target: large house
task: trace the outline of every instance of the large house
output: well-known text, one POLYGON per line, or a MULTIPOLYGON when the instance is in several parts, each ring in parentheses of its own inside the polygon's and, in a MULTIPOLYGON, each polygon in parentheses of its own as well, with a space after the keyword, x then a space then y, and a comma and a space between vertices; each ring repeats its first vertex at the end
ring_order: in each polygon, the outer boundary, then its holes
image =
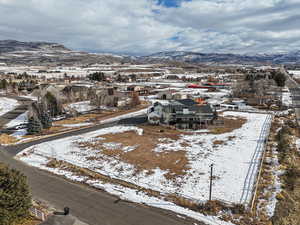
POLYGON ((172 125, 180 129, 198 129, 205 128, 209 125, 213 124, 213 120, 217 119, 217 115, 216 111, 212 109, 212 108, 209 104, 205 105, 201 105, 194 101, 190 99, 185 99, 181 100, 173 100, 167 101, 169 100, 155 102, 153 106, 149 109, 148 114, 148 120, 150 124, 159 124, 172 125))

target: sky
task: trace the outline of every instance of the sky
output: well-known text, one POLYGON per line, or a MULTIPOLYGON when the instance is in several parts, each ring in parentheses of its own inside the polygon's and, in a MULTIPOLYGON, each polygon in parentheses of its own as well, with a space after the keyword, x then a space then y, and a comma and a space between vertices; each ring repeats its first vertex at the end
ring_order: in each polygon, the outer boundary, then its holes
POLYGON ((95 52, 137 55, 148 55, 156 52, 167 51, 188 51, 208 53, 228 53, 249 54, 286 52, 300 50, 300 0, 0 0, 0 40, 11 39, 22 41, 46 41, 60 43, 71 49, 95 52))

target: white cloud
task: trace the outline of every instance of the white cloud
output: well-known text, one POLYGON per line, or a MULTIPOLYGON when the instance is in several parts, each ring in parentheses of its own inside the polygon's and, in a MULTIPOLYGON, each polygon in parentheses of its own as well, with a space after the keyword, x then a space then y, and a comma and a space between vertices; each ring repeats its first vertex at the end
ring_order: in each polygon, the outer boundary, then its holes
POLYGON ((299 47, 297 39, 300 33, 299 0, 266 0, 262 1, 244 0, 195 0, 187 2, 183 2, 179 8, 168 8, 156 5, 154 0, 112 0, 108 1, 102 0, 29 0, 25 1, 9 0, 0 0, 0 39, 12 39, 32 41, 52 41, 62 43, 71 48, 100 52, 116 52, 136 54, 149 54, 157 51, 174 50, 183 50, 209 52, 234 52, 238 53, 251 52, 266 52, 295 50, 295 47, 299 47))

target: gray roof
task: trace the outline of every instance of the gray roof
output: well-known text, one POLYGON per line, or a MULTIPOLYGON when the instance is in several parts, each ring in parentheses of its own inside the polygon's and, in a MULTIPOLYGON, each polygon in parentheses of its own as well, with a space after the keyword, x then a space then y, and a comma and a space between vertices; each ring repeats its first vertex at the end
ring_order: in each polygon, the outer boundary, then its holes
POLYGON ((191 111, 195 111, 199 113, 209 113, 207 114, 213 113, 213 109, 212 108, 209 104, 203 105, 198 105, 198 103, 190 99, 184 99, 182 100, 172 100, 168 102, 170 104, 162 104, 158 102, 156 103, 164 106, 162 107, 170 107, 177 110, 182 110, 183 108, 187 108, 191 111))
POLYGON ((175 100, 178 102, 184 105, 188 106, 192 106, 198 104, 198 103, 191 99, 183 99, 181 100, 175 100))

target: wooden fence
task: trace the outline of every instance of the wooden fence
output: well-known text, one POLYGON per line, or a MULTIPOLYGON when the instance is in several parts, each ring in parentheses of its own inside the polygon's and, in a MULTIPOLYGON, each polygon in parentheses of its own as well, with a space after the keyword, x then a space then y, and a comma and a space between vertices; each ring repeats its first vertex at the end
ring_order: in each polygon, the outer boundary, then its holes
POLYGON ((33 207, 29 209, 30 212, 33 216, 42 221, 45 221, 46 217, 45 213, 38 209, 34 207, 33 207))

